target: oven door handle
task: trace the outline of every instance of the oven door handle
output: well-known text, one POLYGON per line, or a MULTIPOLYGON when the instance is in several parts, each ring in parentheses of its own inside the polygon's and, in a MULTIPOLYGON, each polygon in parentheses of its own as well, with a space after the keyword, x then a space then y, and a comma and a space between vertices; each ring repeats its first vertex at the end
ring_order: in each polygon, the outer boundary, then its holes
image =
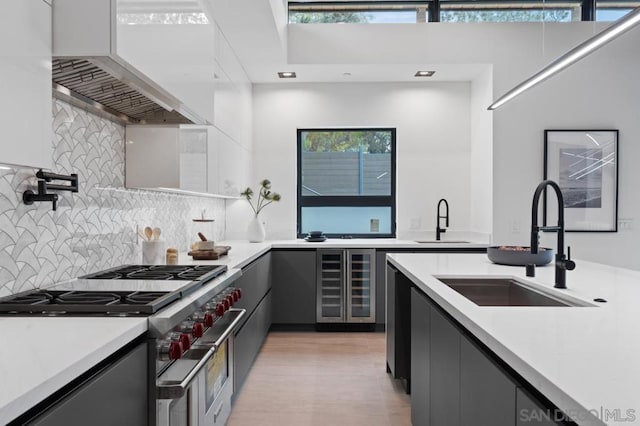
POLYGON ((240 309, 232 308, 228 311, 232 313, 237 313, 237 316, 214 343, 213 345, 216 349, 221 346, 224 342, 235 329, 240 322, 246 314, 246 309, 240 309))
POLYGON ((246 314, 246 309, 230 309, 229 312, 236 314, 235 318, 195 365, 181 381, 167 380, 157 383, 156 387, 157 391, 157 399, 176 399, 184 396, 192 381, 215 354, 219 348, 234 330, 246 314))

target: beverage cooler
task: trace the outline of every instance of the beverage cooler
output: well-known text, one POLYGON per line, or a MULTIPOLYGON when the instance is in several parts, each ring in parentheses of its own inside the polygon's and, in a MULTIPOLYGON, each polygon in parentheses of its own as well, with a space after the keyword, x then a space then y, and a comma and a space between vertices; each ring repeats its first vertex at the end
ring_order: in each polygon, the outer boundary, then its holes
POLYGON ((375 325, 375 250, 365 249, 319 249, 317 253, 317 312, 316 323, 321 324, 341 324, 358 323, 375 325))

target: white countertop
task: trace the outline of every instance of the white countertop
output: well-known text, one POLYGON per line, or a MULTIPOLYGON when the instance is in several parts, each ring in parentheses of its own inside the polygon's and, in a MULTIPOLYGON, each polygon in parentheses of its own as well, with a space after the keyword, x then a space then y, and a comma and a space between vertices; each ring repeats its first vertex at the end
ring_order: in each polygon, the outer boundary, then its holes
POLYGON ((289 240, 269 240, 259 243, 252 243, 240 240, 216 242, 216 245, 232 247, 228 255, 223 256, 217 260, 203 261, 195 261, 185 253, 179 253, 179 263, 184 265, 195 264, 206 264, 227 265, 229 269, 244 267, 271 249, 304 249, 333 248, 364 248, 387 249, 443 249, 486 248, 488 243, 466 239, 462 242, 443 239, 439 242, 419 243, 412 240, 370 238, 372 239, 328 239, 323 242, 308 242, 303 239, 289 240))
MULTIPOLYGON (((0 348, 0 425, 20 415, 149 329, 147 318, 67 317, 0 317, 0 334, 5 342, 0 348)), ((268 241, 261 243, 250 243, 246 241, 226 241, 217 244, 233 246, 228 255, 214 261, 194 261, 183 252, 179 257, 179 264, 206 264, 227 265, 229 271, 184 299, 173 304, 161 313, 169 315, 186 304, 194 303, 216 287, 238 277, 242 268, 273 248, 297 249, 304 248, 351 248, 355 247, 380 248, 427 248, 486 247, 486 244, 456 243, 443 243, 421 244, 408 240, 386 239, 330 239, 322 243, 310 243, 303 240, 268 241)), ((137 283, 130 281, 124 286, 148 290, 176 286, 143 281, 137 283)), ((98 280, 91 286, 101 288, 106 284, 113 288, 124 283, 98 280)), ((87 280, 73 280, 59 285, 76 288, 87 280)))
POLYGON ((362 248, 389 249, 422 249, 477 248, 484 248, 488 246, 488 243, 483 242, 466 238, 457 239, 443 237, 442 241, 436 241, 432 239, 419 240, 426 242, 419 243, 413 240, 373 238, 367 239, 328 239, 323 242, 308 242, 303 239, 277 241, 279 240, 270 241, 273 248, 362 248))
POLYGON ((578 425, 593 425, 640 424, 640 272, 577 260, 576 270, 567 272, 567 290, 553 289, 555 268, 553 264, 536 268, 536 278, 525 277, 525 267, 502 266, 491 263, 484 254, 391 254, 386 257, 422 290, 537 389, 567 414, 579 413, 578 425), (591 303, 596 307, 498 307, 478 306, 437 279, 433 276, 463 277, 468 276, 508 276, 542 287, 548 292, 574 297, 591 303), (611 418, 601 422, 607 409, 611 411, 619 409, 618 419, 611 418), (634 410, 635 422, 627 417, 627 410, 634 410), (596 298, 604 298, 609 302, 601 304, 592 302, 596 298))
POLYGON ((0 424, 5 424, 23 413, 143 333, 147 330, 147 318, 63 317, 1 317, 0 322, 0 333, 3 342, 0 347, 0 424))

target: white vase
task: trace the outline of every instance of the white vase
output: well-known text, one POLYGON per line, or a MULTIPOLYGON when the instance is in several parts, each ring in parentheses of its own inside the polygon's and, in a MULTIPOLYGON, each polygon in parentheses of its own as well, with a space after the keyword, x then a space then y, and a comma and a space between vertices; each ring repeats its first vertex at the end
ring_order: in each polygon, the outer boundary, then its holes
POLYGON ((258 215, 255 215, 249 223, 247 231, 247 235, 249 242, 261 242, 265 240, 265 230, 263 224, 259 219, 258 215))

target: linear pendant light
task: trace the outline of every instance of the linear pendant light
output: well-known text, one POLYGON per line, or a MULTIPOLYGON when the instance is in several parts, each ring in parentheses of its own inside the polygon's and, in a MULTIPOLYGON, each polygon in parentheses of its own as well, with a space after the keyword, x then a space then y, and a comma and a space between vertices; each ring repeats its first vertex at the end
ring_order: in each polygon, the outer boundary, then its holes
POLYGON ((620 19, 612 25, 563 55, 535 74, 531 77, 519 84, 492 103, 487 110, 494 110, 500 107, 524 92, 563 70, 624 33, 640 23, 640 6, 637 9, 620 19))

